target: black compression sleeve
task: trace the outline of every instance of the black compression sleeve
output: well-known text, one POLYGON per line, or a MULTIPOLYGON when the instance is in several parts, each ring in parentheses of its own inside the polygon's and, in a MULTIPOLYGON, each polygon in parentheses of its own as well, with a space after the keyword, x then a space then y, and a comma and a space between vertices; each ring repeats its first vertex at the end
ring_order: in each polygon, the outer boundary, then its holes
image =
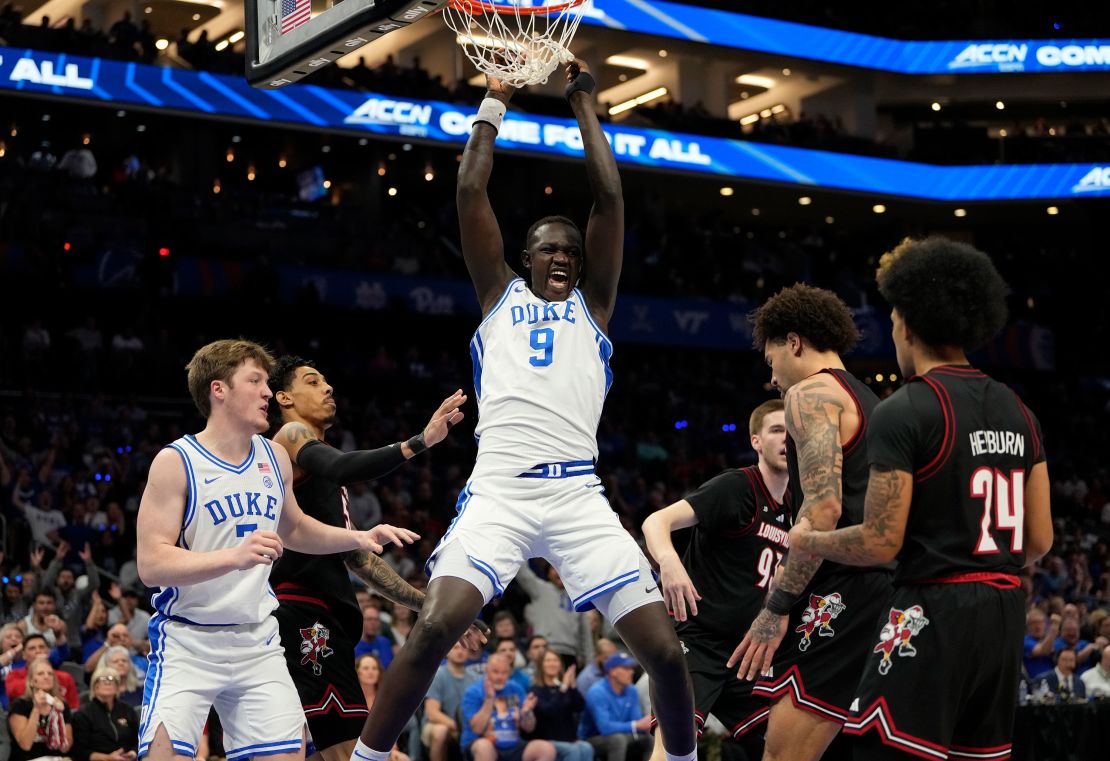
POLYGON ((297 456, 297 464, 308 473, 319 476, 343 485, 380 478, 395 469, 406 460, 399 443, 373 450, 362 450, 346 453, 341 452, 317 440, 308 442, 302 447, 297 456))

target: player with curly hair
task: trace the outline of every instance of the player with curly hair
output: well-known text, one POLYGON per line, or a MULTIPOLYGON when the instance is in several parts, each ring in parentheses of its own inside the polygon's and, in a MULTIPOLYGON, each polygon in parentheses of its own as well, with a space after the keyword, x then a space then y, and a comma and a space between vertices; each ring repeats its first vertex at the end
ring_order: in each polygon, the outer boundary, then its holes
MULTIPOLYGON (((739 664, 738 678, 751 679, 761 676, 751 693, 772 700, 767 729, 764 760, 810 761, 820 758, 850 715, 849 709, 873 626, 890 591, 890 567, 853 568, 790 551, 760 611, 728 663, 739 664)), ((752 315, 754 342, 771 368, 772 382, 784 395, 787 434, 787 460, 796 519, 805 519, 817 530, 826 532, 861 522, 868 475, 866 433, 871 412, 879 401, 869 388, 846 371, 841 355, 852 351, 860 337, 849 308, 832 292, 798 283, 777 293, 752 315)))
POLYGON ((1005 323, 1007 286, 987 255, 966 244, 936 237, 905 241, 881 259, 877 277, 880 293, 892 306, 893 336, 899 365, 908 382, 874 410, 868 435, 870 478, 862 523, 832 531, 815 531, 804 518, 790 534, 792 550, 852 566, 869 566, 898 559, 894 591, 872 638, 846 733, 863 734, 855 751, 857 759, 924 757, 967 759, 1008 758, 1022 659, 1024 597, 1017 574, 1048 551, 1053 539, 1047 469, 1038 421, 1012 390, 970 366, 966 353, 990 340, 1005 323))

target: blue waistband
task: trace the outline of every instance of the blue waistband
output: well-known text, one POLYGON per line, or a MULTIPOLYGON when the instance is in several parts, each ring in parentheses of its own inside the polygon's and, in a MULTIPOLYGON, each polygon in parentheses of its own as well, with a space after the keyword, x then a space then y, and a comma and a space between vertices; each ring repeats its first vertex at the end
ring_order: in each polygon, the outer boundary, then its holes
POLYGON ((595 463, 591 460, 581 460, 553 463, 539 464, 528 470, 518 474, 518 478, 559 479, 586 475, 594 474, 595 463))

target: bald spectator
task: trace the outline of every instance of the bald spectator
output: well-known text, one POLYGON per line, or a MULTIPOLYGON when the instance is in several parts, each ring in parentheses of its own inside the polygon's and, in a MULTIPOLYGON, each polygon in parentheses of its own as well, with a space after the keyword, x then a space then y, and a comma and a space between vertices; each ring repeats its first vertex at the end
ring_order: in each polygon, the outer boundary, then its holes
POLYGON ((146 658, 139 655, 126 625, 122 623, 118 623, 108 628, 105 641, 96 649, 91 652, 85 662, 85 669, 89 674, 96 669, 100 660, 111 647, 122 647, 126 648, 138 675, 140 679, 145 677, 148 663, 146 658))
POLYGON ((1033 607, 1026 616, 1027 631, 1024 640, 1024 665, 1026 673, 1031 678, 1048 671, 1053 667, 1053 655, 1056 649, 1056 642, 1061 621, 1061 616, 1054 614, 1050 622, 1041 610, 1033 607))
POLYGON ((467 688, 462 701, 463 732, 461 742, 464 756, 477 761, 554 761, 556 754, 555 746, 545 740, 524 741, 522 734, 534 731, 536 723, 534 711, 536 699, 510 680, 512 662, 504 655, 495 653, 488 657, 484 679, 467 688))
POLYGON ((110 609, 108 615, 109 626, 119 623, 126 625, 131 638, 140 652, 145 651, 144 645, 149 639, 148 629, 151 618, 150 614, 139 608, 139 593, 132 588, 121 589, 118 584, 112 583, 110 595, 117 605, 110 609))

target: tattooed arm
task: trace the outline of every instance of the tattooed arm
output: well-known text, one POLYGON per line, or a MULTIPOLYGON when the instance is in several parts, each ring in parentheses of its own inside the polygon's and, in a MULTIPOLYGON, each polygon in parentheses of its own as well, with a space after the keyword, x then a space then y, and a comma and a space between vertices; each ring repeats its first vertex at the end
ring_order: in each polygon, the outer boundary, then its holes
MULTIPOLYGON (((804 498, 797 517, 819 531, 833 531, 839 519, 842 507, 842 483, 843 455, 841 443, 841 418, 846 406, 843 392, 828 375, 819 375, 790 388, 784 398, 787 429, 798 451, 800 485, 804 498)), ((774 611, 765 606, 753 621, 747 633, 728 661, 729 668, 739 663, 738 678, 751 680, 769 671, 774 654, 785 635, 788 607, 804 590, 819 568, 822 560, 802 552, 791 544, 791 553, 776 575, 771 588, 775 599, 774 611)))
POLYGON ((865 566, 889 562, 894 559, 902 546, 912 496, 913 482, 911 473, 875 464, 871 469, 865 501, 865 516, 862 524, 832 531, 813 531, 808 520, 800 519, 790 534, 790 547, 843 564, 865 566))
POLYGON ((417 612, 421 611, 425 596, 424 592, 413 587, 398 575, 387 562, 377 555, 366 551, 355 551, 345 556, 345 562, 349 570, 356 575, 369 586, 371 590, 388 600, 417 612))

